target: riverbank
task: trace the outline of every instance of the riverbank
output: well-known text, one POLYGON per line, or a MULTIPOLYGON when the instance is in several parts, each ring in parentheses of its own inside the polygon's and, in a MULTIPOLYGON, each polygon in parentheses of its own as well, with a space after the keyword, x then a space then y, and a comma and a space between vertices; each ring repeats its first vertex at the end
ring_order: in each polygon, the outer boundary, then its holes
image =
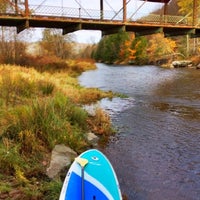
POLYGON ((103 135, 112 133, 111 123, 109 118, 101 109, 97 109, 93 117, 83 109, 83 105, 93 103, 105 97, 112 98, 114 93, 108 92, 104 92, 97 89, 87 89, 80 86, 76 78, 80 73, 86 70, 95 68, 95 63, 87 61, 76 61, 68 60, 63 68, 56 69, 53 67, 41 71, 33 68, 28 68, 11 65, 0 65, 0 125, 1 129, 0 134, 0 199, 46 199, 51 200, 58 198, 62 184, 60 178, 52 180, 45 174, 50 162, 51 150, 58 144, 63 144, 70 147, 78 154, 92 145, 87 136, 90 131, 96 134, 103 135))

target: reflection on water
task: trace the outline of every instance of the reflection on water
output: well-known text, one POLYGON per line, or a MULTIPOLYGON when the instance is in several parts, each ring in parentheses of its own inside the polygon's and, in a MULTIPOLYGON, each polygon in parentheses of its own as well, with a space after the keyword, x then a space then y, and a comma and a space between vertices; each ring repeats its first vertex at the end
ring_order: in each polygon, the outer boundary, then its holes
POLYGON ((168 103, 162 102, 153 102, 152 105, 153 106, 158 109, 159 109, 164 112, 169 112, 173 115, 178 115, 176 116, 183 117, 189 119, 196 119, 200 120, 200 111, 199 109, 192 106, 188 107, 189 106, 179 105, 172 105, 168 103))
POLYGON ((158 68, 154 66, 135 67, 125 66, 115 66, 111 67, 103 64, 98 64, 98 69, 93 71, 83 73, 79 80, 81 84, 87 87, 98 87, 104 90, 110 90, 128 95, 130 97, 124 99, 116 98, 112 101, 105 99, 101 102, 101 106, 107 110, 111 115, 112 121, 118 132, 115 136, 111 138, 106 148, 102 149, 111 161, 117 173, 121 187, 122 193, 126 194, 129 200, 174 200, 200 200, 200 70, 188 70, 180 69, 171 70, 158 68))

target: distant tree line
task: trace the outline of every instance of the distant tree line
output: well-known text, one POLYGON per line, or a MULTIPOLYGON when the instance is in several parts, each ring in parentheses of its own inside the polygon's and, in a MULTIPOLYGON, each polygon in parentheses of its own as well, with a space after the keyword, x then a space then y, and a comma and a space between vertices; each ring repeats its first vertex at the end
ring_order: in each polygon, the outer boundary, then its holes
POLYGON ((119 33, 103 37, 99 43, 96 49, 93 54, 94 59, 98 61, 109 63, 121 63, 140 64, 155 63, 163 58, 164 55, 174 54, 177 47, 176 43, 173 39, 165 38, 163 34, 156 34, 151 36, 147 36, 135 37, 134 33, 121 32, 119 33))

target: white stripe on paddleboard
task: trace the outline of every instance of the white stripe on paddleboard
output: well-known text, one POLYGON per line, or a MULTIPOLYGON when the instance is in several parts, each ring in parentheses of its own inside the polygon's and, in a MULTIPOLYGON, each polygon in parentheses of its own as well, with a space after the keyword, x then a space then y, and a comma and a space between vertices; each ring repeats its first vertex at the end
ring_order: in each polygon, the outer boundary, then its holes
POLYGON ((85 180, 86 180, 94 185, 101 191, 102 191, 109 200, 114 200, 113 196, 112 196, 108 190, 107 190, 105 186, 101 184, 101 183, 91 176, 86 172, 85 171, 85 176, 84 174, 85 180))
MULTIPOLYGON (((102 184, 90 175, 85 171, 84 174, 84 179, 92 184, 98 188, 99 188, 100 192, 101 190, 109 200, 114 200, 113 196, 110 193, 103 184, 102 184)), ((77 175, 81 177, 81 172, 80 167, 77 163, 76 166, 73 166, 73 172, 77 174, 77 175)))

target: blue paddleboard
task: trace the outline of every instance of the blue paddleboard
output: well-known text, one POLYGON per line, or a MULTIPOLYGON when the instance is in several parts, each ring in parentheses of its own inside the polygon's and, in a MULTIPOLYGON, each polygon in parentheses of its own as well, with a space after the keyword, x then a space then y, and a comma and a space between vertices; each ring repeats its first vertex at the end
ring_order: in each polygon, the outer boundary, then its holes
POLYGON ((114 170, 111 164, 104 154, 99 151, 94 149, 83 152, 79 157, 78 156, 72 164, 66 176, 62 189, 59 200, 122 200, 122 198, 117 178, 114 170))

